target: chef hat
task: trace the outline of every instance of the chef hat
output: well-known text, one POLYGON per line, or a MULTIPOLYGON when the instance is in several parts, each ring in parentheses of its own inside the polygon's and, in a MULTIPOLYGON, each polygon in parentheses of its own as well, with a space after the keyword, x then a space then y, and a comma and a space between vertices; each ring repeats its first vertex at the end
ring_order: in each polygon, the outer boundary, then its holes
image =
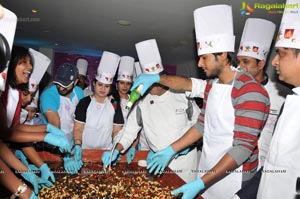
POLYGON ((49 65, 51 61, 48 57, 41 53, 33 49, 29 48, 29 52, 31 55, 33 63, 33 71, 30 77, 29 82, 29 91, 34 92, 38 89, 38 84, 39 84, 49 65))
POLYGON ((156 40, 154 39, 149 39, 151 40, 146 40, 138 43, 136 44, 135 45, 140 63, 142 69, 144 73, 153 74, 157 74, 163 71, 164 69, 162 63, 161 58, 157 44, 156 40))
POLYGON ((134 74, 133 79, 134 79, 143 72, 142 71, 142 70, 139 62, 135 62, 134 66, 135 64, 134 70, 134 74))
POLYGON ((26 106, 36 108, 38 107, 39 91, 39 90, 37 90, 33 98, 32 99, 31 103, 28 105, 26 106))
POLYGON ((96 79, 100 82, 106 84, 112 84, 117 68, 119 64, 120 58, 120 56, 116 54, 106 51, 104 51, 101 58, 97 71, 96 79))
POLYGON ((8 62, 11 52, 16 28, 17 20, 17 16, 12 12, 6 9, 1 7, 0 9, 3 9, 3 18, 0 19, 0 90, 4 92, 6 79, 7 78, 8 62))
POLYGON ((23 124, 26 120, 28 116, 28 111, 27 110, 22 108, 21 110, 20 117, 20 123, 23 124))
POLYGON ((287 0, 286 3, 285 9, 283 14, 282 19, 277 38, 277 43, 276 41, 275 47, 279 47, 292 48, 300 49, 300 20, 299 22, 300 16, 300 10, 298 6, 299 6, 300 0, 287 0))
POLYGON ((129 56, 123 56, 120 58, 120 62, 118 72, 118 76, 117 80, 120 81, 125 81, 132 82, 133 77, 134 63, 134 58, 133 58, 129 56))
POLYGON ((248 18, 245 24, 242 37, 241 40, 239 50, 237 55, 240 56, 249 56, 255 58, 259 60, 266 60, 268 55, 269 50, 271 45, 275 30, 276 26, 275 24, 271 22, 264 19, 254 18, 248 18))
POLYGON ((196 38, 198 53, 200 55, 212 53, 225 52, 234 52, 235 38, 233 34, 233 27, 232 10, 231 6, 225 5, 214 5, 212 6, 208 6, 199 8, 194 11, 194 17, 196 38))
POLYGON ((88 65, 88 61, 85 59, 79 58, 77 61, 76 68, 77 66, 80 75, 86 76, 88 65))

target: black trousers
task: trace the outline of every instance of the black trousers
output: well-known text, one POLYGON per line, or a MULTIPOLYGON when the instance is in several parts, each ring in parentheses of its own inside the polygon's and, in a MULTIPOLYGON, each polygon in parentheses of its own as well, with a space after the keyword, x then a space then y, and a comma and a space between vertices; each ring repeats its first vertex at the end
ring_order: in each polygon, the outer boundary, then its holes
POLYGON ((241 189, 236 193, 240 198, 241 199, 256 199, 258 190, 261 177, 263 168, 263 166, 249 182, 241 189))

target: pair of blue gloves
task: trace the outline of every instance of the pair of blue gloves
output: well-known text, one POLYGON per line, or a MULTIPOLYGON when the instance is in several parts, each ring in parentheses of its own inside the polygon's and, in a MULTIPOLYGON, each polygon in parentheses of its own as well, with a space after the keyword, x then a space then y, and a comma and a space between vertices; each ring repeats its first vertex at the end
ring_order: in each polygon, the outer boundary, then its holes
POLYGON ((23 164, 31 171, 40 171, 41 173, 41 178, 45 180, 49 180, 50 179, 53 183, 55 182, 55 178, 53 173, 50 169, 46 163, 44 163, 38 168, 34 165, 33 164, 29 164, 26 157, 22 151, 20 150, 16 150, 15 152, 15 156, 22 161, 23 164))
MULTIPOLYGON (((151 173, 155 170, 154 174, 162 173, 169 162, 174 155, 176 159, 178 157, 181 155, 186 155, 190 150, 190 148, 187 148, 176 154, 175 153, 171 146, 169 146, 164 149, 155 153, 151 150, 149 152, 147 156, 147 169, 149 169, 149 173, 151 173)), ((199 192, 205 188, 205 186, 201 178, 198 179, 192 182, 186 184, 176 189, 171 192, 172 195, 176 195, 182 193, 183 193, 182 199, 187 199, 194 198, 199 192)))
POLYGON ((55 126, 49 123, 46 126, 46 131, 48 132, 44 138, 44 142, 46 142, 52 145, 59 147, 60 151, 63 152, 70 152, 71 150, 71 145, 70 145, 66 136, 65 133, 55 126))
MULTIPOLYGON (((176 154, 175 153, 175 152, 170 145, 168 147, 156 153, 154 153, 151 149, 149 152, 147 156, 147 169, 151 169, 148 171, 151 173, 155 170, 154 174, 162 173, 169 162, 174 155, 176 159, 179 155, 184 155, 188 153, 190 149, 188 148, 187 148, 176 154)), ((120 153, 116 148, 113 152, 113 154, 110 150, 109 152, 104 152, 102 156, 102 161, 104 165, 104 167, 106 167, 111 163, 115 164, 120 157, 120 153)), ((135 156, 136 149, 134 148, 130 148, 127 153, 126 156, 127 163, 130 164, 134 158, 135 156)))
MULTIPOLYGON (((126 159, 127 163, 130 164, 134 158, 135 156, 136 149, 134 148, 129 148, 128 152, 127 150, 126 159)), ((102 156, 102 161, 104 165, 104 167, 107 167, 110 163, 110 157, 111 151, 107 152, 104 152, 102 156)), ((111 161, 112 162, 114 166, 119 159, 120 161, 121 155, 120 157, 120 153, 116 148, 112 154, 111 161)))
POLYGON ((77 174, 83 165, 83 163, 80 159, 80 161, 75 160, 75 158, 69 157, 64 157, 63 160, 64 164, 64 168, 68 174, 77 174))
POLYGON ((72 174, 77 174, 83 165, 82 158, 82 147, 78 145, 75 145, 72 151, 71 150, 71 155, 75 156, 72 158, 71 156, 63 158, 64 163, 64 167, 67 172, 67 173, 72 174))
POLYGON ((102 159, 101 157, 104 167, 105 167, 109 166, 112 162, 114 166, 119 159, 120 161, 119 157, 120 159, 120 151, 116 149, 115 148, 113 152, 111 151, 104 152, 102 155, 102 159))

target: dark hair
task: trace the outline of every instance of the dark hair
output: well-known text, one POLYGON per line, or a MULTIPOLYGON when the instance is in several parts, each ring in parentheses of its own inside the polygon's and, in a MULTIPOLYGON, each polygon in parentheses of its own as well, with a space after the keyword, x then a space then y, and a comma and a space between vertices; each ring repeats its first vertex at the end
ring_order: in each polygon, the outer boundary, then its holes
POLYGON ((19 84, 19 86, 16 81, 17 79, 15 72, 15 70, 20 60, 26 58, 26 56, 29 56, 30 58, 30 62, 33 66, 32 59, 32 58, 29 52, 26 48, 18 46, 13 46, 12 50, 11 57, 8 70, 7 77, 8 84, 13 88, 18 88, 22 90, 27 89, 28 89, 28 83, 19 84))
POLYGON ((300 49, 297 49, 293 48, 294 54, 296 57, 299 55, 300 51, 300 49))
MULTIPOLYGON (((227 63, 230 64, 235 67, 237 66, 237 59, 235 53, 231 52, 226 52, 227 54, 227 63)), ((215 58, 223 53, 224 52, 220 52, 218 53, 214 53, 212 54, 216 57, 215 58)))

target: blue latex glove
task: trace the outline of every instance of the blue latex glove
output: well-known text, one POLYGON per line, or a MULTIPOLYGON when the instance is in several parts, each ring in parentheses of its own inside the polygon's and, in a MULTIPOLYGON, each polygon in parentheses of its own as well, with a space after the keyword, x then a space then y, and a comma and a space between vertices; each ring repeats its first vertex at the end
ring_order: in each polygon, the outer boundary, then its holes
POLYGON ((74 155, 75 160, 77 161, 81 161, 82 159, 82 147, 78 145, 75 145, 75 146, 72 151, 71 154, 74 155))
POLYGON ((56 134, 54 135, 64 136, 65 134, 62 130, 53 125, 49 123, 46 125, 46 132, 56 134))
POLYGON ((127 163, 130 164, 134 158, 135 156, 136 149, 134 148, 130 148, 127 153, 126 156, 127 163))
POLYGON ((152 157, 155 153, 151 150, 150 150, 147 155, 146 161, 148 166, 148 163, 149 165, 152 157))
POLYGON ((116 161, 114 161, 112 165, 115 166, 117 165, 117 162, 121 161, 121 155, 122 154, 118 155, 118 157, 116 161))
POLYGON ((16 150, 15 152, 15 156, 19 159, 20 159, 23 164, 31 171, 36 171, 40 170, 34 165, 32 164, 28 164, 30 163, 28 162, 26 157, 22 151, 20 150, 16 150))
POLYGON ((46 163, 44 163, 39 169, 41 172, 41 178, 45 180, 48 180, 50 178, 53 183, 55 183, 55 178, 52 172, 46 163))
POLYGON ((61 152, 69 152, 71 151, 71 147, 68 141, 66 136, 65 135, 63 136, 56 135, 52 133, 47 133, 45 137, 44 138, 44 142, 46 142, 52 145, 57 146, 58 146, 61 152))
POLYGON ((102 160, 104 167, 107 167, 112 161, 113 164, 116 160, 117 162, 118 157, 120 154, 120 152, 116 149, 115 149, 112 154, 112 156, 110 159, 111 151, 104 152, 102 155, 102 160), (110 161, 111 159, 111 162, 110 161))
POLYGON ((70 157, 64 157, 63 159, 64 163, 64 167, 67 172, 67 173, 72 174, 77 174, 83 164, 82 165, 82 161, 77 161, 70 157))
POLYGON ((175 159, 182 155, 185 155, 189 153, 190 149, 188 146, 186 149, 185 147, 185 149, 180 151, 180 152, 175 155, 175 159))
POLYGON ((193 198, 201 191, 205 188, 205 186, 201 178, 186 184, 182 186, 177 189, 173 190, 171 193, 172 195, 176 195, 182 193, 183 193, 182 199, 189 199, 193 198))
POLYGON ((152 173, 154 170, 154 175, 157 175, 158 173, 162 173, 168 164, 175 153, 175 152, 171 146, 169 146, 164 149, 159 151, 154 154, 149 162, 149 164, 147 164, 147 169, 149 169, 149 173, 152 173))
POLYGON ((22 151, 20 150, 16 150, 15 152, 15 156, 19 159, 21 160, 24 165, 28 166, 29 164, 26 157, 22 151))
POLYGON ((132 91, 137 87, 142 84, 143 86, 143 88, 141 92, 142 97, 146 91, 153 85, 151 84, 158 83, 160 81, 160 77, 159 74, 140 74, 134 81, 134 83, 132 87, 131 86, 131 91, 132 91))
POLYGON ((38 199, 38 198, 35 194, 33 191, 29 199, 38 199))
POLYGON ((50 181, 42 179, 43 178, 40 178, 33 173, 31 172, 23 172, 25 173, 21 173, 21 176, 26 180, 31 183, 34 189, 34 192, 37 196, 39 188, 39 187, 43 187, 45 186, 50 187, 54 185, 50 182, 50 181))
POLYGON ((39 171, 39 170, 34 164, 30 164, 26 167, 31 171, 39 171))

